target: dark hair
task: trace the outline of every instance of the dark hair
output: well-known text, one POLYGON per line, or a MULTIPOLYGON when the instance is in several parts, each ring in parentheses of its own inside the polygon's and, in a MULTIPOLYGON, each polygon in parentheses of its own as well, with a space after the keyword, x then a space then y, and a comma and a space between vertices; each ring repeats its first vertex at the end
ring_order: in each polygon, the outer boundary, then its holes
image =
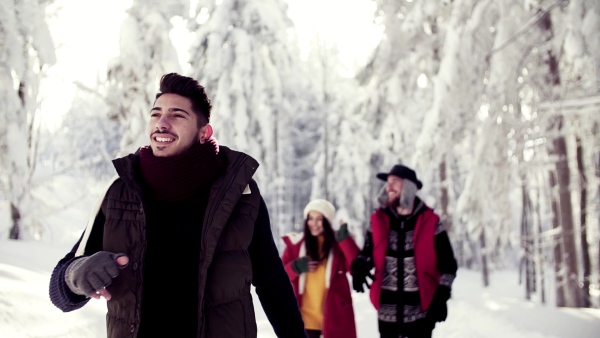
POLYGON ((162 76, 160 82, 160 92, 156 94, 155 100, 159 98, 162 94, 176 94, 190 99, 194 113, 198 116, 198 126, 201 127, 210 122, 210 118, 212 106, 211 102, 206 93, 205 88, 192 78, 180 75, 176 73, 170 73, 162 76))
POLYGON ((323 225, 324 233, 323 231, 324 240, 323 247, 320 256, 319 251, 319 246, 317 237, 313 236, 310 232, 308 225, 308 217, 304 223, 304 239, 306 247, 307 253, 311 260, 317 261, 321 261, 325 260, 328 256, 329 252, 335 243, 336 243, 335 234, 328 220, 324 216, 322 220, 323 225))

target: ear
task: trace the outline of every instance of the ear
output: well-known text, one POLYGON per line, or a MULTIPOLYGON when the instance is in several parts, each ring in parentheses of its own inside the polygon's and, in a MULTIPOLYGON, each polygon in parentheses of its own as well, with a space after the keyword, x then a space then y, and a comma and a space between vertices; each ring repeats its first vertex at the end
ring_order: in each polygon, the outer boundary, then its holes
POLYGON ((213 134, 213 129, 211 125, 210 124, 206 124, 206 125, 200 128, 199 135, 199 140, 201 144, 202 144, 208 140, 213 134))

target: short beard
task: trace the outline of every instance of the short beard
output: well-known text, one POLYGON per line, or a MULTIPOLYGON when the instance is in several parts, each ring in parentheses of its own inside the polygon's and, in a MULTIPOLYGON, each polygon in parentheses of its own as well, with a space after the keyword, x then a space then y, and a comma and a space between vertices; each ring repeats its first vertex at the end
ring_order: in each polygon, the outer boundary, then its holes
POLYGON ((400 198, 396 196, 397 197, 391 197, 393 198, 388 197, 386 202, 386 206, 392 209, 396 209, 400 204, 400 198))
POLYGON ((402 190, 399 197, 390 198, 384 186, 378 195, 378 201, 381 207, 382 206, 388 207, 395 210, 399 207, 406 210, 411 210, 413 206, 414 200, 418 189, 415 183, 411 181, 405 179, 404 181, 402 190))

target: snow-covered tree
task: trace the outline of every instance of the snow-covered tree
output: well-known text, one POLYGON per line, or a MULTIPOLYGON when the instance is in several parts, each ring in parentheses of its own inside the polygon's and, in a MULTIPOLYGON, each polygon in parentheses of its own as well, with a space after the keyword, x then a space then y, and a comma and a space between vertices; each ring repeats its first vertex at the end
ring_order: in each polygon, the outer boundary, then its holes
POLYGON ((192 29, 197 35, 189 53, 193 76, 205 86, 213 104, 211 122, 215 128, 215 135, 220 143, 245 152, 256 158, 261 165, 255 176, 269 208, 275 238, 292 227, 292 214, 301 214, 301 210, 291 210, 298 206, 293 200, 295 182, 304 174, 301 168, 295 167, 293 157, 304 145, 297 143, 306 141, 303 137, 304 130, 298 129, 299 125, 306 125, 305 116, 315 111, 310 102, 313 98, 305 80, 307 76, 303 69, 293 34, 293 26, 286 13, 286 3, 274 0, 262 1, 224 0, 220 1, 202 1, 198 4, 194 17, 199 26, 192 29))
POLYGON ((575 150, 573 133, 586 136, 583 142, 589 146, 588 158, 597 152, 593 129, 598 119, 588 112, 597 109, 595 98, 598 92, 598 41, 591 37, 598 26, 598 5, 589 1, 546 1, 504 2, 459 0, 450 2, 392 2, 378 0, 378 11, 385 26, 385 37, 376 50, 371 61, 359 76, 365 95, 357 111, 372 134, 370 151, 371 173, 384 169, 400 160, 415 167, 425 184, 422 194, 445 217, 461 263, 494 269, 516 261, 515 232, 523 233, 523 247, 533 278, 540 278, 541 265, 548 257, 543 238, 550 238, 550 219, 556 220, 554 234, 567 230, 569 237, 559 236, 560 250, 555 252, 556 274, 568 273, 557 288, 565 286, 572 299, 576 298, 577 254, 572 236, 590 237, 572 225, 574 216, 585 214, 585 210, 572 210, 568 187, 574 176, 567 160, 575 150), (550 187, 539 184, 539 177, 549 177, 563 193, 553 203, 545 198, 550 187), (582 100, 563 100, 574 95, 588 97, 582 100), (410 102, 417 102, 420 109, 416 111, 410 102))
POLYGON ((598 107, 600 103, 600 45, 596 36, 600 28, 600 2, 588 0, 475 1, 471 0, 375 1, 374 20, 385 35, 356 79, 339 79, 335 42, 317 39, 305 62, 300 60, 294 28, 287 16, 285 1, 209 0, 170 3, 134 1, 121 28, 121 54, 108 66, 108 80, 93 98, 79 94, 61 129, 63 134, 43 134, 45 146, 37 148, 37 82, 53 59, 53 48, 43 36, 45 22, 39 19, 43 6, 32 0, 0 3, 0 78, 2 135, 0 139, 1 200, 12 203, 13 211, 14 236, 32 233, 33 219, 53 205, 42 206, 30 196, 40 193, 39 178, 46 177, 48 165, 59 172, 104 175, 112 170, 107 162, 117 151, 128 152, 147 142, 146 121, 162 73, 182 71, 172 42, 174 26, 184 21, 194 42, 189 50, 189 74, 206 87, 214 107, 211 123, 221 144, 249 153, 261 163, 256 178, 270 210, 275 238, 301 224, 303 206, 312 198, 328 198, 339 210, 338 217, 348 221, 359 243, 383 183, 374 177, 399 161, 415 168, 425 187, 418 194, 442 216, 461 265, 482 270, 485 284, 493 282, 493 271, 510 265, 523 267, 527 298, 539 291, 542 302, 545 298, 544 287, 554 287, 558 306, 584 306, 598 304, 593 288, 600 275, 600 211, 598 204, 600 153, 598 107))
POLYGON ((576 149, 577 174, 572 176, 579 189, 579 212, 575 212, 579 221, 580 233, 579 240, 581 248, 582 288, 583 306, 590 306, 590 287, 592 280, 591 246, 589 238, 591 234, 597 234, 593 227, 589 227, 592 213, 595 187, 593 183, 594 174, 592 165, 595 152, 600 148, 593 129, 600 119, 597 112, 597 106, 600 101, 600 45, 594 35, 600 28, 600 3, 592 1, 574 0, 569 2, 565 12, 566 21, 565 34, 561 50, 560 71, 566 98, 559 103, 565 113, 565 117, 575 135, 576 149))
MULTIPOLYGON (((349 171, 347 166, 340 166, 340 173, 333 176, 339 178, 339 186, 346 188, 338 193, 342 196, 354 196, 345 200, 352 201, 347 207, 354 211, 350 215, 359 219, 365 228, 368 224, 369 215, 377 205, 376 198, 383 185, 375 176, 377 172, 388 171, 395 163, 403 163, 410 166, 415 166, 411 163, 415 150, 414 143, 420 132, 423 121, 424 111, 429 110, 432 94, 432 88, 429 84, 439 65, 439 55, 444 33, 439 24, 439 17, 443 17, 446 9, 433 1, 406 2, 378 1, 374 21, 384 27, 382 39, 366 66, 359 72, 357 79, 361 85, 356 98, 360 100, 357 104, 350 105, 340 123, 342 139, 337 149, 340 164, 352 162, 350 173, 342 174, 341 171, 349 171), (342 160, 343 154, 352 154, 353 158, 342 160), (355 138, 345 138, 354 133, 355 138)), ((420 177, 426 173, 420 172, 420 177)))
POLYGON ((28 214, 29 187, 34 170, 37 156, 39 121, 39 108, 38 93, 40 80, 49 66, 55 62, 55 51, 44 16, 46 1, 32 0, 0 2, 0 149, 0 167, 1 172, 0 187, 3 197, 10 205, 12 224, 9 236, 12 240, 24 237, 25 231, 29 231, 34 223, 28 214))
MULTIPOLYGON (((488 250, 487 245, 493 246, 496 241, 490 238, 503 231, 489 231, 490 226, 501 227, 503 223, 494 218, 495 214, 483 212, 490 207, 496 208, 501 205, 491 203, 492 197, 487 189, 482 189, 480 184, 487 185, 491 182, 480 172, 484 168, 472 166, 474 161, 482 166, 486 162, 476 160, 477 154, 482 154, 486 151, 485 147, 473 147, 473 140, 477 139, 478 127, 478 112, 482 104, 482 98, 487 67, 486 54, 493 44, 494 34, 490 29, 496 22, 498 15, 492 1, 454 1, 448 8, 449 14, 445 17, 443 44, 436 46, 439 50, 439 66, 432 78, 432 105, 425 113, 423 127, 416 141, 416 151, 413 157, 417 170, 423 173, 424 179, 429 185, 430 194, 437 197, 434 205, 456 245, 460 261, 473 261, 468 252, 478 253, 481 257, 478 265, 482 268, 484 283, 487 279, 488 250), (460 203, 466 199, 470 199, 469 203, 460 203), (475 175, 471 179, 467 175, 475 175), (468 209, 460 209, 466 205, 468 209)), ((493 135, 485 144, 494 147, 493 135)), ((494 158, 489 161, 490 166, 495 165, 498 159, 494 158)))
POLYGON ((120 41, 120 55, 109 62, 108 69, 108 87, 107 98, 114 106, 110 116, 124 125, 124 133, 121 139, 121 153, 126 154, 134 151, 140 146, 148 143, 148 136, 146 130, 146 126, 149 119, 149 110, 158 91, 159 81, 162 75, 173 72, 181 73, 181 68, 176 51, 169 37, 169 33, 173 27, 170 21, 174 16, 186 16, 189 11, 189 1, 180 0, 167 2, 156 0, 146 1, 134 0, 132 6, 127 11, 127 15, 121 26, 120 41))

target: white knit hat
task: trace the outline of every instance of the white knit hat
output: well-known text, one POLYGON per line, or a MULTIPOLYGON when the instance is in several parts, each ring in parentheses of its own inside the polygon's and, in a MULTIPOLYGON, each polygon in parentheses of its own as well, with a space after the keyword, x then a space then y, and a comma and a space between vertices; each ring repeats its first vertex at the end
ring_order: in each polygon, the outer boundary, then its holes
POLYGON ((331 226, 333 226, 333 222, 335 215, 335 208, 329 201, 322 199, 317 199, 309 202, 304 209, 304 218, 306 221, 309 211, 317 211, 323 214, 323 215, 329 222, 331 226))

